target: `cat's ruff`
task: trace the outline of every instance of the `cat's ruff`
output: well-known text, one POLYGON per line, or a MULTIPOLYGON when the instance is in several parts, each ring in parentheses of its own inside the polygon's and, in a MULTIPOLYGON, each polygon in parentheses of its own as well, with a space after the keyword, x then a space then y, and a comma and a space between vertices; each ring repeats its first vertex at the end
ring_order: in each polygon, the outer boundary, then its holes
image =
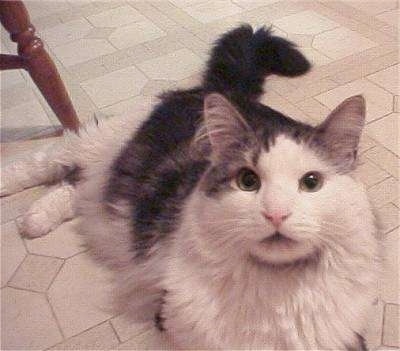
POLYGON ((157 316, 157 321, 172 339, 170 347, 205 349, 364 349, 361 335, 364 331, 367 312, 374 298, 379 258, 374 218, 363 187, 350 176, 365 118, 365 101, 358 95, 344 101, 317 128, 298 122, 257 102, 265 75, 274 73, 289 76, 303 75, 309 68, 308 62, 293 45, 263 29, 255 32, 248 26, 242 26, 222 36, 212 51, 202 85, 197 88, 167 93, 155 107, 145 103, 126 115, 88 124, 81 129, 79 135, 67 134, 63 140, 30 158, 13 165, 3 171, 1 194, 6 195, 35 185, 57 181, 62 182, 42 199, 37 200, 22 219, 21 229, 25 235, 33 237, 44 235, 63 221, 76 215, 81 217, 78 232, 83 235, 93 257, 113 270, 116 289, 116 307, 130 318, 148 322, 157 316), (299 186, 299 180, 310 171, 317 171, 324 183, 315 192, 307 192, 299 186), (258 178, 257 188, 241 189, 235 179, 243 168, 250 169, 258 178), (291 244, 263 242, 278 230, 291 244), (74 186, 65 182, 69 173, 77 173, 79 180, 74 186), (272 213, 281 213, 279 220, 268 220, 272 213))

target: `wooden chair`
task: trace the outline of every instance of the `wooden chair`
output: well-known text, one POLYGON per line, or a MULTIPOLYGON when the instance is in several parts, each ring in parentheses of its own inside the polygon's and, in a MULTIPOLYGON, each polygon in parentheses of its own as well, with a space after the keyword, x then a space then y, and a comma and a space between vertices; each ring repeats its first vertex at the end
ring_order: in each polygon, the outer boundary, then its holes
POLYGON ((68 94, 58 72, 54 63, 44 48, 43 42, 35 34, 35 28, 30 22, 28 11, 22 1, 16 1, 2 0, 0 3, 0 22, 10 35, 12 41, 18 43, 18 55, 0 55, 0 70, 17 69, 26 69, 35 83, 58 118, 64 128, 77 132, 79 128, 79 121, 68 94))

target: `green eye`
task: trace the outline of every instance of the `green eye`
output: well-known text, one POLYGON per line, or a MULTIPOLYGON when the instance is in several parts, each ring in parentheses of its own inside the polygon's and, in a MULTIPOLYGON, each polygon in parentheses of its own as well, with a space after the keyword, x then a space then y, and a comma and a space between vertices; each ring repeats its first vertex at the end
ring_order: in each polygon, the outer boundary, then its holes
POLYGON ((259 178, 257 174, 251 170, 247 168, 243 168, 243 169, 239 171, 236 181, 239 188, 244 191, 256 191, 261 187, 261 183, 259 178))
POLYGON ((314 192, 319 191, 323 184, 323 179, 322 175, 318 172, 311 171, 313 172, 308 172, 301 178, 299 182, 299 186, 300 190, 308 192, 314 192))

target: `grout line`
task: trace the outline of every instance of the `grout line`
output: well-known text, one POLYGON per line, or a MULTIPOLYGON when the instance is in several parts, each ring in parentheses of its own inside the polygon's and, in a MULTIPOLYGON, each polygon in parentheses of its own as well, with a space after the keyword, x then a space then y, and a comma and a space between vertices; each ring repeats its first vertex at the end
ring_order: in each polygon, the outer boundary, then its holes
POLYGON ((66 261, 64 258, 63 261, 56 273, 55 273, 53 277, 49 283, 45 291, 47 294, 53 284, 55 280, 64 266, 66 261))
POLYGON ((372 73, 368 75, 363 77, 365 79, 369 82, 380 88, 384 90, 391 95, 392 95, 393 99, 392 107, 392 111, 393 113, 394 105, 394 98, 395 94, 391 92, 384 86, 374 81, 369 78, 368 79, 369 75, 372 75, 380 72, 386 69, 394 66, 399 64, 400 63, 396 63, 383 69, 372 73))
MULTIPOLYGON (((371 184, 368 186, 364 183, 365 186, 367 190, 368 190, 376 185, 377 185, 383 182, 392 177, 391 174, 388 173, 387 176, 386 176, 382 179, 381 179, 378 181, 372 184, 371 184)), ((386 170, 385 172, 387 173, 386 170)))
POLYGON ((61 324, 58 319, 52 304, 50 300, 49 296, 46 292, 44 295, 47 301, 54 319, 55 319, 55 321, 63 339, 63 342, 66 338, 66 337, 61 327, 61 324))
MULTIPOLYGON (((386 311, 386 307, 387 303, 382 300, 382 301, 384 305, 382 316, 382 324, 381 337, 380 341, 381 345, 385 345, 383 343, 383 339, 385 327, 385 319, 386 311)), ((387 234, 389 234, 388 232, 387 234)))
POLYGON ((108 321, 108 322, 117 339, 120 345, 122 342, 122 341, 119 336, 110 318, 108 321))
MULTIPOLYGON (((395 180, 396 180, 390 173, 389 176, 385 178, 370 186, 369 186, 367 190, 371 189, 371 188, 381 184, 386 181, 392 178, 395 180)), ((383 205, 384 206, 386 203, 383 205)))
MULTIPOLYGON (((27 259, 28 253, 26 252, 24 257, 20 263, 16 268, 6 283, 5 286, 7 286, 14 287, 9 285, 15 276, 16 276, 17 272, 21 266, 25 261, 27 259)), ((26 290, 24 289, 20 288, 22 289, 20 290, 26 290)), ((15 286, 14 288, 16 288, 15 286)))

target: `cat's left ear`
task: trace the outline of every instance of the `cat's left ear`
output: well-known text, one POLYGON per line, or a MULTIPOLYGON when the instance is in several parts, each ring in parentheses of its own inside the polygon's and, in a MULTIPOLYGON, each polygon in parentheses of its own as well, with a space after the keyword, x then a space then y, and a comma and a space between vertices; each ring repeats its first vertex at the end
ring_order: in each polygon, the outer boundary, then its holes
POLYGON ((316 129, 312 141, 317 147, 322 149, 335 164, 341 168, 347 170, 352 169, 357 155, 358 146, 362 130, 365 122, 366 112, 365 98, 361 95, 357 95, 349 98, 344 101, 330 113, 328 117, 316 129))
POLYGON ((234 105, 223 96, 217 93, 208 94, 204 99, 204 110, 203 114, 204 118, 204 125, 197 137, 201 139, 207 138, 211 145, 212 149, 214 155, 220 155, 230 150, 234 152, 236 151, 240 151, 247 145, 251 133, 251 129, 234 105))

